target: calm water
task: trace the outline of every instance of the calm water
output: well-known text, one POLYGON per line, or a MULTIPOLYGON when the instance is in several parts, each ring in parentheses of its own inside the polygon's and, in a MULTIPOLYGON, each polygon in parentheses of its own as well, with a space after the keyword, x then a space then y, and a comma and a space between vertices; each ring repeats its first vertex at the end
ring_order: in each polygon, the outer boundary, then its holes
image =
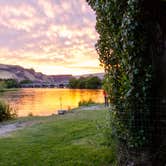
POLYGON ((45 88, 34 88, 30 89, 21 89, 17 91, 13 91, 1 93, 0 95, 0 99, 7 101, 11 106, 15 107, 18 111, 18 116, 26 116, 30 114, 43 116, 50 115, 57 112, 57 110, 63 109, 67 109, 67 110, 78 106, 78 102, 83 100, 87 100, 91 99, 96 102, 103 103, 104 101, 103 97, 102 92, 101 90, 85 90, 75 89, 77 90, 69 89, 57 89, 51 88, 53 89, 45 88))

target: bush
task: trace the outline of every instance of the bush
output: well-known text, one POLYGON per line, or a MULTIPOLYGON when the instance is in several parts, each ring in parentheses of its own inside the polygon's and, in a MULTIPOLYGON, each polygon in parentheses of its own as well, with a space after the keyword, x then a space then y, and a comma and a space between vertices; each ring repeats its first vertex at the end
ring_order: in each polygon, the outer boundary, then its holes
POLYGON ((11 119, 15 118, 17 116, 16 111, 15 109, 11 108, 12 107, 8 104, 4 102, 0 101, 0 122, 11 119))
POLYGON ((32 112, 29 112, 28 116, 30 117, 34 116, 32 112))
POLYGON ((84 100, 80 101, 78 105, 81 106, 88 106, 92 104, 96 104, 95 103, 92 99, 87 100, 89 101, 84 100))

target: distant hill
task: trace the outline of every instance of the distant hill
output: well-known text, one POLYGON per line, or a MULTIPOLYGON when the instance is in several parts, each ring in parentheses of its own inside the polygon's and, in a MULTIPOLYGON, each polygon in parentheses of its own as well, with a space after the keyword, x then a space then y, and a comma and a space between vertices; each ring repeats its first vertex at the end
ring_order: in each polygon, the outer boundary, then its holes
POLYGON ((70 79, 74 77, 78 78, 82 76, 84 77, 91 76, 96 76, 100 78, 101 79, 103 79, 104 75, 104 73, 100 73, 88 74, 76 76, 68 75, 46 75, 42 73, 38 72, 37 72, 33 69, 27 69, 17 65, 12 65, 0 64, 0 79, 14 79, 20 82, 20 81, 27 80, 31 80, 33 82, 46 82, 53 83, 58 82, 58 83, 62 82, 66 82, 70 80, 70 79))
POLYGON ((63 82, 67 81, 73 77, 72 75, 46 75, 39 72, 35 72, 35 70, 33 69, 26 69, 20 66, 16 65, 10 65, 0 64, 0 79, 14 79, 18 81, 29 80, 31 80, 33 82, 63 82))

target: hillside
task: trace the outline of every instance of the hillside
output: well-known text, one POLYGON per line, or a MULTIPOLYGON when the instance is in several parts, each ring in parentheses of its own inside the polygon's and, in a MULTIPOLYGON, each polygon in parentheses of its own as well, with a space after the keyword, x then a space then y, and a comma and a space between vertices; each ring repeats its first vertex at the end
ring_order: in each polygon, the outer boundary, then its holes
POLYGON ((39 72, 35 72, 35 70, 33 69, 26 69, 20 66, 16 65, 10 65, 0 64, 0 79, 15 79, 19 81, 26 80, 30 80, 34 82, 56 82, 67 81, 72 78, 72 75, 46 75, 39 72))
POLYGON ((20 66, 16 65, 12 65, 0 64, 0 79, 14 79, 20 82, 20 81, 25 80, 31 80, 33 82, 45 82, 54 83, 58 82, 58 83, 62 82, 66 82, 70 80, 70 79, 74 77, 78 78, 82 76, 85 77, 90 76, 88 75, 95 76, 96 76, 100 78, 101 79, 103 79, 104 75, 104 73, 98 73, 83 75, 78 76, 66 75, 46 75, 42 73, 38 72, 37 72, 33 69, 26 69, 20 66))

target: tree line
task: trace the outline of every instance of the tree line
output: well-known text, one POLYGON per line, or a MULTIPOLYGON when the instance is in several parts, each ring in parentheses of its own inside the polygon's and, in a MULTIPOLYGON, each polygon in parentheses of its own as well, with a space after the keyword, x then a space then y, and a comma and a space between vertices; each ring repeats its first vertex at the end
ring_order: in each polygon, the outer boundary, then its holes
MULTIPOLYGON (((89 76, 87 77, 73 78, 69 80, 69 82, 68 87, 74 89, 97 89, 101 88, 102 83, 101 79, 96 76, 89 76)), ((7 79, 5 80, 1 79, 0 82, 0 89, 4 89, 17 88, 21 87, 22 84, 32 83, 33 82, 29 80, 25 80, 18 82, 17 80, 13 79, 7 79)))
POLYGON ((23 80, 19 82, 17 80, 13 79, 7 79, 3 80, 5 79, 0 79, 0 89, 4 89, 17 88, 21 87, 22 84, 31 83, 33 82, 29 80, 23 80))
POLYGON ((1 89, 8 88, 6 89, 11 88, 18 88, 20 84, 17 80, 13 79, 9 79, 3 80, 1 78, 0 83, 0 87, 1 89))
POLYGON ((87 77, 73 78, 69 80, 69 82, 68 87, 74 89, 97 89, 101 88, 102 83, 101 79, 96 76, 89 76, 87 77))

